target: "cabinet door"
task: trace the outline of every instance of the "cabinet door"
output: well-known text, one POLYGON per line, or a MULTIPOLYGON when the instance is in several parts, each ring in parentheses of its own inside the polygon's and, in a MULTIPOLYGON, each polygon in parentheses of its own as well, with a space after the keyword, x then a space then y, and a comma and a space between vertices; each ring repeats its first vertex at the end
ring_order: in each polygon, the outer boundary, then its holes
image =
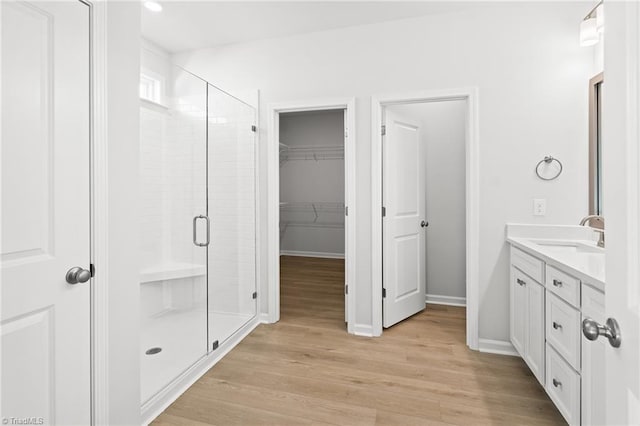
POLYGON ((513 345, 523 358, 525 355, 525 338, 527 330, 526 320, 527 318, 527 283, 532 281, 516 268, 511 267, 510 303, 510 338, 513 345))
POLYGON ((544 386, 545 382, 545 373, 544 369, 545 363, 545 290, 543 286, 531 280, 525 285, 527 296, 525 348, 525 353, 524 358, 532 371, 540 383, 544 386))
MULTIPOLYGON (((589 341, 581 334, 582 367, 581 372, 582 379, 581 386, 581 412, 583 425, 606 425, 605 408, 605 367, 606 362, 605 353, 608 343, 607 339, 601 337, 594 341, 589 341)), ((601 324, 605 323, 604 302, 604 295, 588 286, 582 285, 582 301, 583 311, 582 320, 589 318, 596 320, 601 324)))

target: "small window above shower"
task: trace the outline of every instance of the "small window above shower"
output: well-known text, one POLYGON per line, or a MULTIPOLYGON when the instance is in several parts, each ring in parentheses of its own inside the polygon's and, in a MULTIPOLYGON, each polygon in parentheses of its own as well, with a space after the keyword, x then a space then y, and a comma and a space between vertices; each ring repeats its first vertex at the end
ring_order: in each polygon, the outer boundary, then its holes
POLYGON ((155 73, 149 71, 143 70, 140 75, 139 91, 139 95, 142 100, 154 103, 155 104, 164 106, 163 99, 163 93, 164 79, 155 73))

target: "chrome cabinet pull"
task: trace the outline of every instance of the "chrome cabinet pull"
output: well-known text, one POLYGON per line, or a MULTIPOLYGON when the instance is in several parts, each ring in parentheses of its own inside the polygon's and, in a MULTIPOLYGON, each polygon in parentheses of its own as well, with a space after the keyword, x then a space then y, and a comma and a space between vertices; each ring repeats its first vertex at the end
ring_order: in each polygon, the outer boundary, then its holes
POLYGON ((522 286, 527 284, 526 283, 524 280, 517 278, 516 280, 518 284, 522 286))
POLYGON ((553 285, 557 287, 562 287, 563 283, 562 281, 555 279, 553 279, 553 285))
POLYGON ((205 247, 209 245, 210 241, 210 219, 206 216, 202 215, 198 215, 193 218, 193 241, 194 245, 201 247, 205 247), (200 219, 206 219, 206 243, 199 243, 197 240, 197 221, 200 219))

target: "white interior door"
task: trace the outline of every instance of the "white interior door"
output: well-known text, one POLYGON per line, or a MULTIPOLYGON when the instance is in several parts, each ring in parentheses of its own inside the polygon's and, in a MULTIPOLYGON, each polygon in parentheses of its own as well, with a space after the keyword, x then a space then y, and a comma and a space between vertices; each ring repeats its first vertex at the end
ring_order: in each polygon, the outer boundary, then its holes
POLYGON ((76 278, 82 281, 90 279, 90 224, 89 169, 90 129, 89 6, 79 2, 4 2, 0 3, 2 55, 1 84, 2 120, 1 167, 1 278, 1 417, 9 421, 30 418, 41 424, 90 424, 90 282, 66 283, 66 272, 73 267, 85 268, 76 278))
POLYGON ((383 138, 383 204, 385 208, 385 214, 383 218, 383 326, 388 327, 424 309, 426 297, 426 239, 424 226, 426 205, 425 148, 420 137, 420 129, 418 124, 387 109, 385 113, 385 134, 383 138))
POLYGON ((619 348, 612 347, 607 341, 605 345, 605 363, 600 367, 606 370, 606 386, 597 403, 604 404, 606 425, 640 425, 640 155, 640 4, 636 2, 613 2, 606 4, 607 23, 605 29, 605 75, 606 87, 603 92, 603 186, 606 238, 606 268, 605 317, 617 320, 621 333, 621 344, 619 348))

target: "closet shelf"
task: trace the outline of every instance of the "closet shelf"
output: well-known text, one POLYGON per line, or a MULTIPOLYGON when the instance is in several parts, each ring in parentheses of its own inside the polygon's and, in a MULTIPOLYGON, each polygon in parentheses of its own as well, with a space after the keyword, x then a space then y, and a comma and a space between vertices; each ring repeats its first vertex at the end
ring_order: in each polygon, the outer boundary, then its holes
POLYGON ((319 161, 326 160, 344 160, 344 148, 342 145, 330 146, 290 146, 280 143, 279 148, 281 166, 288 161, 307 160, 319 161))
POLYGON ((280 202, 280 230, 282 238, 288 227, 327 228, 341 229, 344 228, 344 217, 345 207, 344 203, 324 202, 280 202))

